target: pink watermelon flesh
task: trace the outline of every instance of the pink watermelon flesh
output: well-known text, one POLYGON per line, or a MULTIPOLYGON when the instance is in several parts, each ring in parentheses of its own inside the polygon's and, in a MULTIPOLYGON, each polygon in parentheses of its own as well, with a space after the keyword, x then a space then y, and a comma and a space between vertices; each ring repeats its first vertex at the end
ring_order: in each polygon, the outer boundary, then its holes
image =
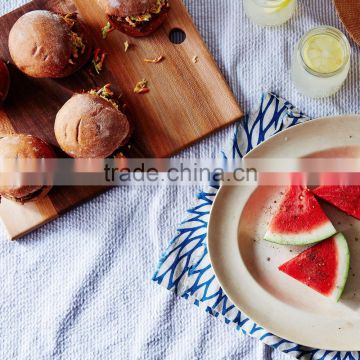
POLYGON ((296 186, 292 185, 285 195, 280 205, 277 213, 273 218, 270 224, 267 232, 265 236, 265 240, 276 243, 286 245, 305 245, 315 243, 333 236, 337 232, 320 206, 315 197, 308 188, 301 186, 296 186))
POLYGON ((350 261, 349 249, 346 240, 342 234, 337 235, 314 246, 303 252, 293 259, 280 266, 279 270, 290 276, 323 295, 338 301, 342 294, 348 277, 350 261))
POLYGON ((320 186, 312 192, 318 197, 336 207, 347 214, 356 218, 360 220, 360 186, 332 186, 320 186))

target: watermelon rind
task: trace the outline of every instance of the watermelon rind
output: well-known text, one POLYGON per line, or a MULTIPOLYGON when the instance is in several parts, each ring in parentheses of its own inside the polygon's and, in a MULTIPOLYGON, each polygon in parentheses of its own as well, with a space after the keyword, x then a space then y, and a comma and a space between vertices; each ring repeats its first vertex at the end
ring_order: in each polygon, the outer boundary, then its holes
POLYGON ((264 237, 266 241, 282 245, 290 245, 301 246, 314 244, 331 237, 337 233, 333 225, 310 190, 306 186, 290 185, 282 200, 276 213, 270 223, 267 231, 264 237))
POLYGON ((342 296, 348 279, 350 268, 350 252, 347 241, 342 233, 338 233, 334 238, 335 238, 337 246, 338 254, 338 273, 336 283, 336 287, 331 297, 334 301, 338 302, 342 296))
POLYGON ((320 225, 316 228, 304 233, 305 232, 296 234, 292 233, 274 233, 269 229, 264 236, 264 240, 281 245, 287 245, 302 246, 314 244, 329 238, 336 234, 336 230, 330 221, 320 225))

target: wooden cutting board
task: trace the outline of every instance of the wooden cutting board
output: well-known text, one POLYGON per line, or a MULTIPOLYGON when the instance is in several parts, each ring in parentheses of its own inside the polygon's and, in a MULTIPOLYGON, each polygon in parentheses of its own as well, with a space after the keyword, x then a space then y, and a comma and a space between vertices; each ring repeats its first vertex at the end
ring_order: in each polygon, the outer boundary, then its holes
POLYGON ((355 0, 334 0, 338 15, 346 28, 348 32, 355 42, 360 45, 360 2, 355 0))
MULTIPOLYGON (((166 157, 172 155, 213 132, 239 119, 243 115, 232 93, 193 23, 191 18, 181 0, 171 0, 171 9, 168 20, 158 32, 149 38, 137 39, 130 38, 117 31, 111 33, 105 41, 101 35, 101 28, 108 22, 95 1, 83 0, 35 0, 30 3, 0 18, 0 57, 11 63, 7 45, 9 31, 16 20, 24 13, 37 9, 47 9, 61 13, 78 12, 80 17, 87 25, 95 43, 95 47, 105 50, 108 55, 103 72, 99 75, 91 74, 91 64, 78 73, 66 79, 57 80, 28 78, 10 64, 12 83, 9 96, 4 106, 0 111, 0 134, 12 133, 29 133, 41 137, 57 148, 53 127, 56 114, 61 107, 75 92, 79 92, 110 83, 117 94, 122 94, 127 107, 127 114, 136 127, 131 143, 131 149, 123 150, 128 157, 166 157), (142 95, 134 94, 133 90, 137 82, 145 77, 149 82, 150 93, 142 95), (182 44, 174 44, 169 39, 169 34, 174 29, 182 29, 187 36, 182 44), (158 64, 144 64, 144 58, 155 58, 162 54, 166 59, 158 64), (131 43, 130 49, 125 53, 124 47, 125 40, 131 43), (197 64, 192 60, 195 56, 199 57, 197 64)), ((3 199, 0 208, 0 216, 11 238, 16 239, 57 217, 66 211, 105 190, 103 187, 63 187, 54 189, 46 199, 35 204, 19 205, 3 199)), ((59 149, 59 156, 65 156, 59 149)))

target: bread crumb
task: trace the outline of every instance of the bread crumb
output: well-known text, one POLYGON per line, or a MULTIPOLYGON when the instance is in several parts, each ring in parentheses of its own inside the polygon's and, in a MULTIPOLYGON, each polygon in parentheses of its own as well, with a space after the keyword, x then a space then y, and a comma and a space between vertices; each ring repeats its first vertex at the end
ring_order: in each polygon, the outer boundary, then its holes
POLYGON ((196 54, 192 59, 192 62, 195 64, 199 62, 199 58, 196 54))
POLYGON ((163 59, 164 61, 164 56, 161 55, 156 58, 152 59, 147 59, 149 58, 144 59, 144 62, 147 63, 158 63, 162 61, 163 59))

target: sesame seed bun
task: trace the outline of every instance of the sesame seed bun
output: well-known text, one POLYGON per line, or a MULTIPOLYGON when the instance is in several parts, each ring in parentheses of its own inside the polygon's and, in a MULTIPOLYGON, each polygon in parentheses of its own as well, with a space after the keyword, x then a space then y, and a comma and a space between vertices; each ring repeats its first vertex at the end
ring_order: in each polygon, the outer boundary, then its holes
POLYGON ((118 148, 127 144, 131 135, 131 126, 126 116, 108 101, 99 96, 87 94, 76 94, 61 108, 56 117, 55 124, 55 134, 60 147, 65 153, 74 158, 106 158, 113 154, 118 148))
POLYGON ((62 16, 45 10, 37 10, 27 13, 19 18, 12 28, 9 35, 9 48, 11 56, 15 64, 18 68, 29 76, 41 78, 59 78, 68 76, 76 71, 84 65, 89 59, 92 51, 90 41, 84 27, 81 22, 77 20, 72 30, 62 16), (86 49, 73 64, 70 63, 72 55, 72 31, 81 36, 86 49))
MULTIPOLYGON (((19 134, 9 135, 0 139, 0 160, 11 159, 37 159, 56 158, 56 155, 51 147, 42 140, 31 135, 19 134)), ((2 185, 0 183, 0 196, 7 198, 7 199, 22 203, 36 201, 46 196, 52 188, 51 186, 40 186, 18 185, 14 186, 2 185)))

